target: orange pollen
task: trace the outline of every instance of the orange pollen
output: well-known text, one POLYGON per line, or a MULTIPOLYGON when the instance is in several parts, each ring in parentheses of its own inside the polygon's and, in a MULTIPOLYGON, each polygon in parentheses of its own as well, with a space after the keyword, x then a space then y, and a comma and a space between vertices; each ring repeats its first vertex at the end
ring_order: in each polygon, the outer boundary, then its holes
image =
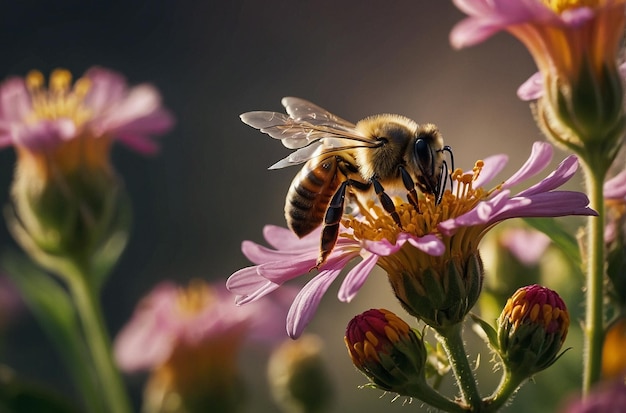
POLYGON ((90 88, 91 84, 89 79, 85 78, 80 78, 75 81, 72 88, 72 76, 70 72, 64 69, 56 69, 51 74, 48 83, 48 89, 44 84, 45 79, 41 72, 34 70, 28 73, 25 79, 26 86, 31 96, 32 106, 32 112, 26 121, 35 122, 42 120, 54 120, 62 118, 66 118, 70 119, 78 126, 82 125, 92 117, 92 111, 84 106, 84 99, 90 88))
POLYGON ((455 185, 454 191, 446 190, 442 197, 441 202, 437 204, 435 195, 427 194, 422 195, 418 202, 419 210, 409 203, 396 198, 395 208, 401 223, 401 228, 397 225, 391 216, 380 205, 377 198, 368 199, 365 205, 356 200, 360 213, 358 217, 354 216, 347 216, 342 222, 343 226, 353 230, 353 234, 343 233, 342 236, 360 240, 378 241, 385 239, 394 244, 399 234, 405 232, 420 237, 430 233, 438 233, 437 225, 446 220, 457 217, 471 210, 481 201, 485 199, 501 186, 488 191, 483 188, 474 188, 473 184, 480 174, 484 165, 484 161, 478 160, 471 173, 465 173, 461 170, 457 169, 451 173, 451 178, 455 185))

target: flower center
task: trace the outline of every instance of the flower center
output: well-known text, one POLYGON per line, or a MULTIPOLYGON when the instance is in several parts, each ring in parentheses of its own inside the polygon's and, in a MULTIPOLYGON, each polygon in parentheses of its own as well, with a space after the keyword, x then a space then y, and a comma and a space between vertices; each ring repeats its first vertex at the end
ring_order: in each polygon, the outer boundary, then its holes
POLYGON ((344 233, 343 236, 361 240, 379 241, 385 239, 392 243, 396 242, 397 237, 402 231, 420 237, 430 233, 436 233, 438 224, 448 219, 457 217, 471 210, 482 200, 488 197, 497 187, 492 190, 488 191, 481 187, 474 189, 473 184, 478 177, 484 165, 484 161, 478 160, 471 172, 465 173, 458 169, 451 173, 451 178, 454 183, 454 190, 446 190, 440 203, 436 204, 434 195, 426 194, 418 201, 419 210, 410 204, 405 202, 395 205, 401 224, 401 228, 396 225, 392 217, 383 210, 374 199, 368 200, 367 205, 359 205, 360 213, 358 217, 350 216, 342 221, 344 227, 353 229, 353 235, 344 233))
POLYGON ((61 118, 70 118, 78 127, 91 118, 93 112, 84 106, 84 98, 90 87, 90 80, 86 78, 80 78, 75 81, 72 88, 72 75, 68 70, 62 69, 56 69, 51 73, 47 89, 44 85, 45 78, 41 72, 34 70, 28 73, 25 80, 27 88, 31 95, 33 112, 27 121, 36 122, 40 120, 53 120, 61 118))
POLYGON ((567 10, 576 8, 587 7, 594 8, 598 6, 599 0, 543 0, 546 5, 557 13, 561 13, 567 10))
POLYGON ((199 313, 209 305, 215 298, 214 293, 207 284, 200 280, 191 280, 187 288, 180 288, 177 297, 178 308, 183 315, 189 316, 193 316, 199 313))

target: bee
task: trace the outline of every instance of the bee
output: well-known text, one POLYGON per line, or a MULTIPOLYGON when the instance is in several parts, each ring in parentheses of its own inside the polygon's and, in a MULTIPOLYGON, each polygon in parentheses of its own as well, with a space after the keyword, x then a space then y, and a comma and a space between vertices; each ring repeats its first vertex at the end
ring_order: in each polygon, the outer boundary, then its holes
POLYGON ((401 115, 385 114, 366 117, 355 124, 345 120, 308 101, 292 97, 285 97, 281 102, 286 109, 287 114, 265 111, 244 112, 240 117, 243 122, 282 142, 284 146, 295 151, 269 168, 274 169, 305 163, 291 183, 285 202, 285 217, 289 228, 299 237, 303 237, 323 224, 319 254, 315 268, 319 268, 331 253, 338 239, 340 222, 343 215, 346 195, 356 195, 369 192, 373 189, 383 208, 401 229, 401 222, 392 200, 385 190, 391 188, 407 191, 407 200, 419 211, 417 191, 434 196, 436 204, 440 202, 447 183, 448 171, 445 153, 449 154, 454 169, 451 147, 444 145, 442 135, 434 124, 419 125, 414 121, 401 115))

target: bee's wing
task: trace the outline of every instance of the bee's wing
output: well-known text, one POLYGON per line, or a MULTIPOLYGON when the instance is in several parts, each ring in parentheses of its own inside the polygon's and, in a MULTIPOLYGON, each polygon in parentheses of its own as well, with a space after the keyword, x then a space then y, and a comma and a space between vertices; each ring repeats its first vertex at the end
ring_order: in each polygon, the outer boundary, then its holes
MULTIPOLYGON (((349 139, 360 142, 371 143, 375 142, 364 136, 355 129, 355 125, 332 114, 308 101, 297 98, 288 97, 281 100, 289 114, 265 111, 255 111, 245 113, 239 116, 243 122, 276 139, 280 139, 285 147, 292 149, 302 148, 314 142, 336 138, 341 139, 349 139)), ((360 146, 359 142, 354 144, 360 146)))
POLYGON ((302 121, 307 122, 313 125, 320 125, 333 127, 348 131, 354 131, 355 125, 306 100, 294 97, 284 97, 281 101, 287 112, 291 118, 297 121, 302 121))

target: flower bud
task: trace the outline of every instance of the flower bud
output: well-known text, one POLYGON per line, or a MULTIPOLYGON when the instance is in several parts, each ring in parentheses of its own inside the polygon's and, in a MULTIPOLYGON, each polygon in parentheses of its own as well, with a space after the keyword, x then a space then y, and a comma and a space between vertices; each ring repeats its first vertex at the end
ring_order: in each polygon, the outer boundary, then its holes
POLYGON ((590 62, 585 61, 578 68, 578 73, 570 79, 556 76, 546 76, 546 93, 543 99, 539 101, 539 118, 545 130, 550 131, 549 135, 570 148, 584 148, 585 152, 600 148, 606 152, 607 159, 612 159, 620 145, 620 140, 624 133, 625 117, 623 107, 623 92, 622 82, 616 63, 603 64, 600 70, 594 70, 590 62))
POLYGON ((406 323, 390 311, 382 309, 371 309, 353 318, 347 326, 346 335, 344 339, 354 365, 371 380, 374 386, 387 391, 392 391, 401 394, 411 394, 409 389, 425 382, 426 349, 421 336, 406 323))
MULTIPOLYGON (((428 267, 419 274, 398 274, 390 272, 390 281, 396 295, 406 311, 437 330, 446 328, 462 322, 477 300, 481 292, 483 281, 483 265, 478 251, 473 251, 465 256, 459 257, 452 257, 440 264, 428 267)), ((405 268, 411 268, 408 264, 405 268)))
MULTIPOLYGON (((54 170, 58 165, 48 163, 41 154, 24 153, 20 155, 11 191, 12 197, 11 208, 7 210, 9 225, 15 238, 32 258, 47 269, 55 271, 63 260, 71 260, 82 263, 98 259, 98 254, 113 240, 125 241, 129 223, 129 204, 120 182, 110 168, 94 168, 86 167, 64 173, 43 174, 38 163, 44 162, 47 168, 54 170)), ((76 141, 66 144, 69 146, 80 143, 76 141)), ((116 249, 121 252, 122 246, 116 249)))
POLYGON ((559 356, 559 352, 567 335, 569 324, 569 315, 564 303, 557 293, 547 288, 537 285, 530 285, 517 290, 507 303, 498 320, 498 339, 500 355, 507 368, 514 374, 529 377, 553 364, 559 356))
POLYGON ((286 412, 323 412, 327 410, 333 395, 333 388, 330 383, 330 378, 323 362, 321 355, 323 342, 315 335, 305 335, 295 340, 289 339, 283 342, 271 355, 268 366, 268 377, 273 397, 276 403, 286 412))

